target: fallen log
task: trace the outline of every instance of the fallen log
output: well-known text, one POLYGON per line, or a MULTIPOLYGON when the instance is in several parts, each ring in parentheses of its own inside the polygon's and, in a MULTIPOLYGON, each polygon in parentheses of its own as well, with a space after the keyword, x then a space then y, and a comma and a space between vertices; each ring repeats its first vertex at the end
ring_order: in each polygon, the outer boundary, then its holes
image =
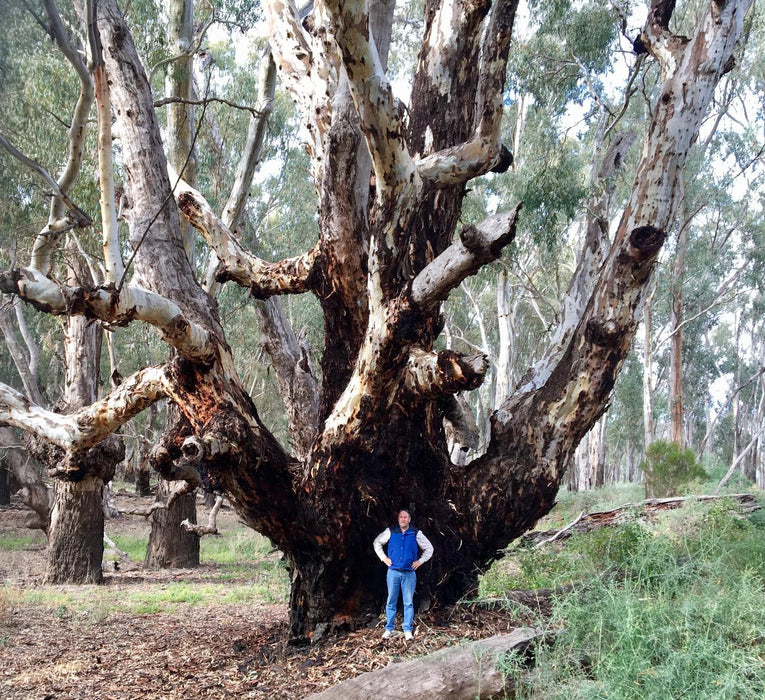
POLYGON ((308 696, 305 700, 355 700, 359 698, 373 698, 377 700, 465 700, 486 699, 500 696, 510 698, 514 697, 514 679, 502 673, 500 660, 511 651, 525 652, 532 643, 551 639, 551 633, 532 628, 520 628, 508 634, 500 635, 440 650, 432 654, 406 662, 393 663, 382 669, 365 673, 357 677, 342 682, 320 693, 308 696))
POLYGON ((737 503, 739 511, 743 513, 758 510, 762 506, 754 495, 745 493, 720 496, 706 495, 686 497, 653 498, 639 502, 626 504, 610 510, 586 514, 582 513, 571 523, 559 530, 534 531, 525 533, 520 539, 521 544, 538 547, 567 538, 574 534, 579 534, 608 526, 616 526, 640 518, 650 518, 660 513, 680 508, 689 502, 708 502, 726 499, 731 499, 737 503))

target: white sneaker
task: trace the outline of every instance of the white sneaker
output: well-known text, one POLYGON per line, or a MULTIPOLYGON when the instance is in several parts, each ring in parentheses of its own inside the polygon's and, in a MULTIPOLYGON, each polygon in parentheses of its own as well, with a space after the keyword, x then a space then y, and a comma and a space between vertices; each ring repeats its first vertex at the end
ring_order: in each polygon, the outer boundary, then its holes
POLYGON ((391 638, 392 634, 392 631, 388 630, 385 630, 382 636, 382 639, 387 639, 391 638))
POLYGON ((404 631, 404 636, 406 641, 407 640, 408 641, 413 639, 413 633, 410 631, 404 631))

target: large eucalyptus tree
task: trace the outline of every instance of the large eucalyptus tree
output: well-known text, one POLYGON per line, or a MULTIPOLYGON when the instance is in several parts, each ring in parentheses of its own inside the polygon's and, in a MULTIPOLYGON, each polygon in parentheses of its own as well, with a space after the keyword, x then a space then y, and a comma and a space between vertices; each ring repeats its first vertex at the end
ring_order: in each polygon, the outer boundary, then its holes
MULTIPOLYGON (((243 519, 275 542, 289 561, 292 583, 290 608, 293 636, 319 635, 329 627, 350 624, 378 610, 383 579, 370 542, 399 505, 409 507, 436 547, 436 555, 420 576, 421 588, 448 603, 465 594, 500 550, 549 511, 577 444, 603 412, 634 335, 647 282, 674 216, 683 168, 721 74, 730 68, 750 0, 711 1, 689 39, 669 30, 675 3, 653 0, 637 46, 657 63, 662 77, 631 190, 608 251, 583 258, 560 327, 550 347, 493 414, 491 438, 484 454, 461 466, 452 463, 445 437, 444 418, 455 420, 455 393, 479 387, 487 370, 484 357, 434 350, 442 326, 441 304, 461 281, 498 257, 513 238, 521 204, 507 202, 499 214, 457 230, 468 182, 486 172, 507 169, 512 158, 500 141, 504 82, 517 1, 426 0, 420 51, 408 106, 395 100, 384 69, 393 3, 368 3, 357 0, 320 0, 303 21, 290 1, 266 1, 273 58, 302 115, 318 203, 318 232, 314 248, 292 259, 268 263, 247 251, 199 193, 169 173, 152 95, 128 25, 115 0, 95 0, 88 5, 93 69, 99 113, 104 259, 103 278, 88 286, 69 286, 33 262, 3 274, 1 287, 47 313, 82 315, 108 324, 149 323, 177 353, 172 361, 136 372, 106 397, 70 416, 50 413, 4 385, 0 394, 0 419, 33 432, 67 449, 68 458, 61 478, 79 479, 83 453, 155 401, 170 398, 184 417, 153 451, 152 464, 166 478, 225 492, 243 519), (291 391, 291 402, 319 402, 315 421, 292 421, 293 443, 311 447, 294 457, 264 425, 235 368, 216 302, 197 282, 181 241, 180 213, 198 229, 221 262, 217 280, 246 286, 256 298, 311 292, 322 306, 325 332, 319 395, 291 391), (113 115, 121 149, 131 260, 124 259, 115 216, 110 142, 113 115)), ((57 228, 51 224, 44 240, 53 245, 57 228)), ((303 358, 293 358, 304 374, 311 370, 303 358)))

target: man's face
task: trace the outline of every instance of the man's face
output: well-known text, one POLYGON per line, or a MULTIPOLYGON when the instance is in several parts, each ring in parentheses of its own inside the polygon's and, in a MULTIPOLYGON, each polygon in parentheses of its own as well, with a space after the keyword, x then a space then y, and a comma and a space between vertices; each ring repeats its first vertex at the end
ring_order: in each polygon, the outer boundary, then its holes
POLYGON ((398 522, 399 526, 402 530, 406 530, 409 526, 411 519, 410 514, 406 511, 401 511, 398 516, 398 522))

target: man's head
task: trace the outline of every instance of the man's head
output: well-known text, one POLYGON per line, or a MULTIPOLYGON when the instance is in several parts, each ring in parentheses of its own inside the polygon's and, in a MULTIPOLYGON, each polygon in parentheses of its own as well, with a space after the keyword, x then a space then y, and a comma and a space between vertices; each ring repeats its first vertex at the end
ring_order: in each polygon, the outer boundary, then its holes
POLYGON ((398 524, 402 531, 407 529, 411 521, 411 517, 408 511, 404 510, 400 510, 398 514, 398 524))

